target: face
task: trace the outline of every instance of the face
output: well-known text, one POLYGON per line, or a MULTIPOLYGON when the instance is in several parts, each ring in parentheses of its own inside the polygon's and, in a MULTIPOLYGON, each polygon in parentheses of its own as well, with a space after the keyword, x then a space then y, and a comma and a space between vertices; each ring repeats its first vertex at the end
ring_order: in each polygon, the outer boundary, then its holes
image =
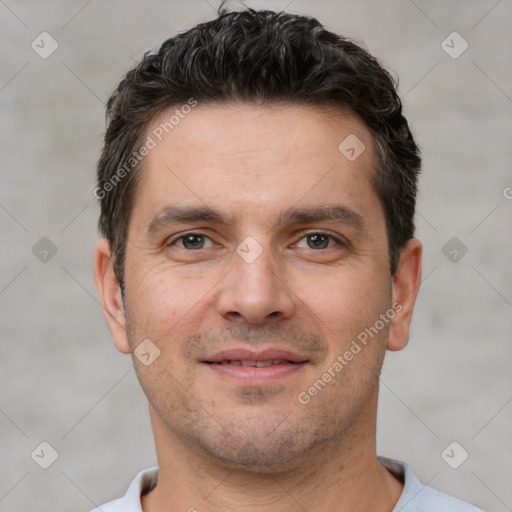
MULTIPOLYGON (((124 316, 113 330, 116 347, 130 353, 145 339, 145 353, 160 354, 148 366, 133 356, 138 377, 149 401, 153 420, 168 437, 198 453, 235 467, 264 471, 291 466, 322 447, 342 440, 375 403, 379 373, 388 340, 400 315, 393 307, 393 281, 389 273, 389 259, 384 213, 370 182, 370 172, 375 156, 370 133, 356 117, 339 112, 335 115, 304 106, 268 107, 232 104, 212 107, 197 106, 149 152, 144 161, 143 177, 136 195, 127 237, 124 316), (355 160, 337 148, 352 133, 366 146, 355 160)), ((148 134, 170 116, 167 112, 148 130, 148 134)))

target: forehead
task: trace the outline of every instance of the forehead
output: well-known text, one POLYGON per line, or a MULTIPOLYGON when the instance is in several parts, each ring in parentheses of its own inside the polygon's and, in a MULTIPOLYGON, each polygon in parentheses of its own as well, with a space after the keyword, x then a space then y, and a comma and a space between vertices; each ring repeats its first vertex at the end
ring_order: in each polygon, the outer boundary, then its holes
POLYGON ((142 178, 135 198, 135 208, 143 207, 154 211, 169 203, 182 205, 215 203, 227 212, 235 211, 238 216, 250 216, 277 215, 294 204, 304 206, 321 203, 325 204, 342 201, 352 203, 352 209, 368 209, 377 200, 371 185, 371 170, 375 160, 375 150, 370 132, 356 116, 345 110, 298 105, 273 105, 223 104, 212 106, 196 106, 191 109, 180 110, 179 106, 163 112, 148 128, 145 135, 152 147, 143 161, 142 178))
POLYGON ((328 151, 331 155, 339 156, 339 143, 351 135, 370 143, 365 154, 367 161, 373 154, 373 142, 369 131, 359 117, 347 108, 328 106, 314 106, 298 104, 288 105, 276 103, 259 105, 244 103, 229 102, 218 104, 190 107, 186 104, 168 109, 155 118, 146 131, 146 135, 154 140, 157 151, 152 151, 148 160, 153 159, 159 155, 158 147, 173 147, 177 159, 185 148, 187 160, 192 156, 202 157, 206 148, 212 156, 219 157, 226 156, 233 157, 237 154, 239 159, 261 153, 289 151, 288 156, 290 160, 302 158, 304 152, 310 157, 320 156, 315 149, 328 151))

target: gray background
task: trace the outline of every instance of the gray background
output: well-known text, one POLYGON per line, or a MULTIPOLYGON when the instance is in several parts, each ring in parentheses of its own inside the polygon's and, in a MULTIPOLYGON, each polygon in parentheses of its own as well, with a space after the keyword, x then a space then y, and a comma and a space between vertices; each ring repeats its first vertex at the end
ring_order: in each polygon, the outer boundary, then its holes
MULTIPOLYGON (((123 75, 145 52, 177 32, 216 16, 215 0, 163 1, 46 1, 0 0, 0 104, 1 156, 0 223, 3 251, 0 273, 1 358, 0 365, 0 511, 85 511, 123 493, 137 472, 156 463, 146 401, 136 379, 130 357, 116 352, 104 321, 92 274, 98 208, 92 193, 104 125, 104 103, 123 75), (49 32, 60 46, 48 59, 41 58, 30 46, 43 30, 49 32), (45 440, 59 452, 56 461, 44 471, 30 455, 45 440), (42 237, 49 237, 58 252, 44 263, 31 250, 42 237)), ((511 145, 512 111, 512 4, 510 0, 454 1, 326 1, 284 0, 259 4, 318 17, 330 29, 355 38, 398 75, 406 113, 423 154, 424 164, 417 218, 417 235, 425 244, 424 279, 417 304, 411 342, 403 352, 388 354, 382 378, 378 439, 379 454, 408 461, 425 483, 497 512, 512 510, 511 461, 512 379, 511 375, 512 291, 512 200, 511 145), (467 50, 454 60, 440 44, 455 30, 470 44, 467 50), (470 456, 457 470, 449 467, 440 454, 453 441, 459 442, 451 460, 459 461, 464 448, 470 456), (454 236, 468 249, 465 255, 456 247, 458 262, 443 247, 454 236)), ((461 49, 460 40, 448 40, 452 53, 461 49)))

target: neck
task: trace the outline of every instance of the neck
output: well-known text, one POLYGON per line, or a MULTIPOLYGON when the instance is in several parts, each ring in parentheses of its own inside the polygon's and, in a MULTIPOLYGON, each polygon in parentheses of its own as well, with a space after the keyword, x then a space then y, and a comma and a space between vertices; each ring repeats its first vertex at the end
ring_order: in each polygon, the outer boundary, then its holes
POLYGON ((174 510, 209 512, 232 510, 239 512, 294 512, 298 510, 320 510, 390 512, 400 497, 403 486, 377 461, 375 441, 376 396, 368 408, 362 412, 342 440, 336 440, 312 450, 313 456, 309 456, 294 468, 285 472, 263 474, 230 469, 207 456, 193 453, 189 447, 171 434, 154 410, 150 409, 158 456, 159 470, 158 483, 154 490, 142 497, 143 512, 170 512, 174 510))

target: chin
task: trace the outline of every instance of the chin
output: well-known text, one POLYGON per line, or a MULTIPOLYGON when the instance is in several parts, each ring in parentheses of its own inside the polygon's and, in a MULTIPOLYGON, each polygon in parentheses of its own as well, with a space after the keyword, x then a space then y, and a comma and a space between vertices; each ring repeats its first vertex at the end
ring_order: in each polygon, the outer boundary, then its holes
POLYGON ((292 470, 300 465, 302 458, 290 453, 281 454, 275 450, 269 451, 261 449, 252 442, 248 442, 237 450, 227 450, 224 446, 222 450, 209 450, 211 455, 216 459, 216 464, 220 464, 227 470, 245 473, 273 474, 286 472, 292 470))
POLYGON ((302 465, 311 451, 316 450, 319 443, 312 432, 303 430, 289 428, 285 431, 276 432, 276 427, 270 432, 264 432, 260 429, 252 432, 243 427, 238 427, 238 435, 227 436, 225 431, 223 435, 200 439, 198 444, 202 450, 210 459, 214 459, 215 464, 224 466, 226 470, 241 472, 268 474, 283 473, 294 469, 302 465))

